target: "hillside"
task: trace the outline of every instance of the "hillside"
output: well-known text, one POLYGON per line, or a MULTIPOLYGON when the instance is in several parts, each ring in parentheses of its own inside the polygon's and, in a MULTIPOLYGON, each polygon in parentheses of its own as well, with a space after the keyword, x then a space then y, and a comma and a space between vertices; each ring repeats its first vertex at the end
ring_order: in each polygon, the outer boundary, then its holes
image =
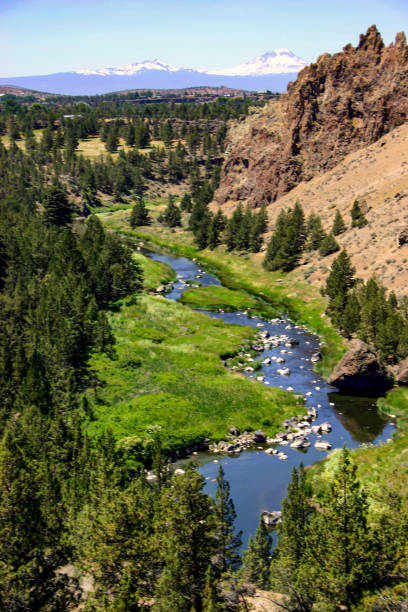
MULTIPOLYGON (((301 203, 306 215, 312 212, 320 216, 325 230, 329 232, 332 226, 336 211, 340 211, 349 229, 343 234, 335 237, 340 246, 346 248, 357 270, 358 276, 366 280, 374 273, 387 288, 395 290, 398 295, 408 294, 408 270, 406 264, 408 256, 408 243, 398 247, 398 235, 404 228, 408 228, 408 123, 385 135, 376 143, 350 154, 340 163, 331 170, 307 182, 303 182, 268 208, 270 223, 272 228, 281 209, 294 205, 297 200, 301 203), (350 211, 355 198, 366 211, 368 225, 360 229, 351 228, 350 211)), ((316 254, 307 254, 304 269, 305 276, 311 281, 321 284, 326 277, 334 255, 323 258, 316 254)), ((232 206, 227 207, 227 212, 232 206)))
POLYGON ((315 63, 303 69, 295 82, 290 84, 278 107, 273 105, 249 119, 246 125, 233 126, 229 133, 230 148, 223 167, 220 185, 215 198, 219 204, 241 201, 254 205, 274 202, 298 184, 333 168, 348 154, 374 142, 408 119, 408 48, 404 33, 397 34, 395 42, 386 48, 376 27, 372 26, 365 35, 361 35, 358 46, 347 45, 341 53, 321 55, 315 63))

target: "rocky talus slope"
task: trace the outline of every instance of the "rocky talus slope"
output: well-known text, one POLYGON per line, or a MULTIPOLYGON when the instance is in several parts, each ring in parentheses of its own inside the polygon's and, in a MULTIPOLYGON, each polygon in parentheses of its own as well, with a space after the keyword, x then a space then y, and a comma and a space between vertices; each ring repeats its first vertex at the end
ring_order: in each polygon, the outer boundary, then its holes
POLYGON ((332 55, 324 54, 313 64, 303 69, 295 82, 289 84, 288 89, 279 104, 273 104, 249 117, 245 123, 239 123, 231 127, 229 135, 230 145, 223 168, 220 185, 214 200, 227 208, 239 201, 253 205, 274 202, 297 185, 333 168, 348 154, 377 141, 383 136, 408 121, 408 47, 404 33, 397 34, 395 43, 385 47, 377 28, 373 26, 362 36, 356 48, 349 44, 339 53, 332 55))

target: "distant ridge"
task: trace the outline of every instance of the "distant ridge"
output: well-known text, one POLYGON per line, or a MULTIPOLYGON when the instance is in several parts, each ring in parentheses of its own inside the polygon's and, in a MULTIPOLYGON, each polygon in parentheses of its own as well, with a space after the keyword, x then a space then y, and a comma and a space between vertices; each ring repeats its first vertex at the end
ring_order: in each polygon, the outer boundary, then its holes
POLYGON ((46 75, 0 78, 0 85, 8 85, 58 94, 75 95, 94 95, 129 89, 168 89, 204 86, 222 86, 252 91, 262 91, 269 90, 279 92, 285 91, 288 83, 296 78, 298 72, 309 64, 288 49, 279 49, 274 51, 270 51, 250 61, 231 68, 213 70, 178 68, 158 59, 148 60, 117 67, 92 69, 86 68, 72 72, 64 72, 46 75))

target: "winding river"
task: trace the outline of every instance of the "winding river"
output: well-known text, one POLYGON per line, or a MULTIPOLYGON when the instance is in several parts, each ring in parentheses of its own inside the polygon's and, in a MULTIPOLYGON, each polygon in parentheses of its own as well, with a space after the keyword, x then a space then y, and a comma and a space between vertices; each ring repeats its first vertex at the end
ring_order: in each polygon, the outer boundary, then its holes
MULTIPOLYGON (((249 317, 243 312, 213 312, 201 311, 212 317, 219 318, 227 323, 257 327, 273 336, 285 334, 298 340, 298 344, 290 348, 278 347, 263 351, 257 358, 263 360, 267 357, 285 357, 285 366, 291 371, 289 376, 278 375, 277 370, 280 366, 272 360, 270 365, 262 365, 262 372, 244 374, 252 378, 262 374, 265 378, 263 383, 254 380, 254 384, 265 384, 286 389, 290 387, 296 392, 306 396, 306 406, 318 408, 317 424, 328 421, 332 427, 331 433, 323 436, 335 449, 344 445, 351 448, 368 443, 378 444, 392 437, 394 425, 378 413, 375 399, 343 396, 314 372, 311 357, 320 348, 319 338, 283 318, 277 324, 255 317, 249 317)), ((302 462, 306 466, 321 460, 327 454, 313 448, 316 437, 313 433, 310 437, 311 445, 307 450, 294 450, 287 445, 277 448, 289 457, 284 461, 259 449, 246 451, 237 456, 201 453, 194 458, 199 470, 206 479, 206 490, 211 495, 215 493, 218 468, 222 464, 229 483, 237 514, 236 527, 243 532, 243 546, 246 547, 248 536, 256 531, 261 510, 271 511, 280 509, 291 474, 292 467, 302 462)), ((202 286, 221 285, 218 279, 206 272, 194 262, 185 258, 144 251, 145 255, 169 265, 176 271, 177 279, 171 292, 165 296, 169 299, 178 300, 190 283, 199 281, 202 286)))

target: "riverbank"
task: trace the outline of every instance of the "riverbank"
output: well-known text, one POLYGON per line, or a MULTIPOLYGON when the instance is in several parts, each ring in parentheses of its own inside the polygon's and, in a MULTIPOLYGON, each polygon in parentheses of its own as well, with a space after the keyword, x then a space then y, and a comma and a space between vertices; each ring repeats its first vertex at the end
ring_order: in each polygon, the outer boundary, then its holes
MULTIPOLYGON (((351 455, 357 467, 357 475, 366 491, 372 512, 376 515, 375 520, 385 512, 390 510, 390 498, 394 495, 401 496, 402 508, 397 504, 396 499, 393 505, 397 513, 408 513, 408 387, 400 387, 389 391, 384 398, 380 398, 377 402, 380 413, 392 418, 397 426, 391 438, 386 442, 379 445, 364 445, 351 451, 351 455)), ((338 464, 339 450, 334 450, 322 463, 311 466, 310 475, 316 490, 321 493, 335 471, 338 464)))
MULTIPOLYGON (((294 321, 305 325, 322 339, 322 358, 315 368, 316 372, 326 378, 346 351, 346 344, 344 340, 333 327, 330 321, 324 314, 326 301, 321 295, 317 287, 307 283, 300 269, 289 273, 266 271, 262 266, 262 254, 249 254, 241 255, 228 253, 221 245, 213 251, 207 250, 200 251, 194 245, 191 233, 182 228, 171 230, 155 221, 161 212, 162 206, 152 206, 149 210, 153 222, 150 226, 131 230, 129 223, 130 210, 123 210, 99 215, 106 228, 120 232, 130 237, 141 240, 148 245, 193 259, 197 259, 210 272, 216 275, 227 289, 239 292, 240 308, 247 301, 245 308, 252 312, 262 315, 262 308, 268 307, 268 316, 280 314, 284 312, 294 321), (254 298, 258 301, 256 305, 252 302, 254 298)), ((234 308, 238 294, 232 293, 228 296, 224 293, 222 306, 234 308)), ((199 296, 199 290, 196 290, 195 297, 199 296)), ((223 307, 216 303, 216 308, 223 307)))
MULTIPOLYGON (((91 416, 87 423, 88 432, 97 435, 110 427, 116 439, 128 438, 148 440, 150 426, 157 425, 161 426, 164 448, 169 452, 187 447, 206 439, 217 440, 225 439, 229 428, 235 426, 242 431, 261 428, 270 436, 280 429, 283 420, 303 411, 303 400, 283 390, 267 387, 225 368, 222 360, 232 356, 252 343, 256 330, 249 327, 228 324, 193 311, 189 307, 163 297, 143 294, 135 304, 120 303, 117 311, 110 314, 110 321, 116 341, 114 359, 102 354, 93 355, 90 364, 99 382, 95 390, 89 389, 87 393, 91 416)), ((147 260, 140 253, 135 256, 150 276, 144 283, 152 289, 152 283, 161 284, 173 274, 164 263, 147 260)))

